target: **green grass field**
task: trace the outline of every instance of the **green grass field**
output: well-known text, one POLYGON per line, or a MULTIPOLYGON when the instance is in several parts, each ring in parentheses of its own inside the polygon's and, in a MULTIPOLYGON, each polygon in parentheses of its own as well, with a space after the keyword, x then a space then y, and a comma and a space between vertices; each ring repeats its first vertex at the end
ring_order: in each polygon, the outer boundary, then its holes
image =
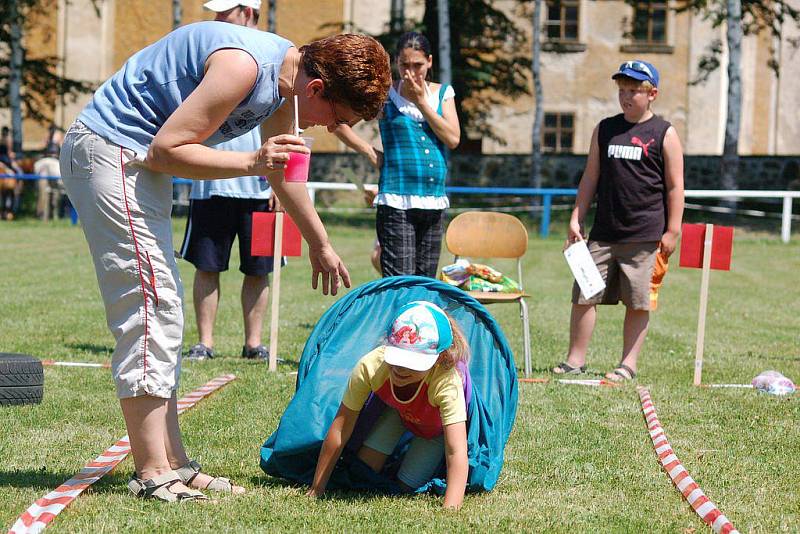
MULTIPOLYGON (((223 496, 208 504, 166 505, 134 499, 124 485, 132 468, 131 459, 75 501, 49 527, 55 532, 180 532, 371 531, 690 532, 707 529, 672 486, 656 460, 634 387, 594 388, 548 384, 521 384, 518 417, 506 451, 506 465, 494 492, 467 496, 461 512, 442 511, 437 497, 389 498, 377 495, 335 493, 316 503, 303 497, 304 490, 265 476, 258 466, 259 447, 275 427, 294 390, 294 371, 305 341, 319 316, 336 300, 311 291, 308 261, 300 258, 283 271, 280 355, 290 361, 272 375, 260 364, 239 360, 242 342, 239 291, 241 276, 236 269, 223 275, 223 297, 216 329, 217 360, 184 364, 181 395, 219 374, 233 372, 240 378, 181 418, 187 449, 211 472, 230 477, 249 488, 245 496, 223 496)), ((784 400, 748 390, 696 389, 691 386, 701 271, 677 268, 677 255, 666 279, 641 360, 639 384, 649 386, 663 426, 679 458, 706 493, 741 532, 800 532, 800 458, 800 394, 784 400)), ((24 220, 0 225, 0 350, 59 360, 105 362, 113 351, 87 247, 80 229, 61 222, 46 224, 24 220)), ((707 330, 704 382, 747 383, 762 370, 775 369, 800 382, 800 288, 800 239, 784 246, 776 236, 738 235, 731 272, 712 272, 707 330)), ((45 400, 41 405, 0 409, 0 527, 8 528, 28 505, 64 481, 125 433, 108 369, 45 368, 45 400)), ((531 297, 532 349, 536 376, 548 376, 547 369, 562 359, 567 349, 570 281, 559 238, 531 240, 523 279, 531 297)), ((333 242, 350 269, 355 286, 375 278, 367 259, 375 235, 370 228, 333 224, 329 229, 333 242)), ((607 371, 619 360, 623 307, 602 308, 588 363, 593 374, 607 371)), ((522 367, 521 331, 515 306, 492 307, 522 367)), ((186 345, 197 340, 191 296, 192 267, 180 262, 186 289, 186 345)), ((176 246, 182 235, 184 219, 175 221, 176 246)))

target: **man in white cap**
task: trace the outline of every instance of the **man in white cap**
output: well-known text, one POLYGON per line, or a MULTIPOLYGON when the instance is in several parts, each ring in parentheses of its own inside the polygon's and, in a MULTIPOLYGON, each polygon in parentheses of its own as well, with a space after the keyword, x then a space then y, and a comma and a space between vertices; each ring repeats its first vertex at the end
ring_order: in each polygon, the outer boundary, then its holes
POLYGON ((203 5, 204 9, 217 13, 215 20, 255 28, 258 22, 261 5, 261 0, 210 0, 203 5))
MULTIPOLYGON (((199 339, 188 351, 187 358, 195 361, 214 357, 214 341, 213 332, 220 296, 220 272, 227 270, 234 238, 238 236, 240 261, 240 270, 244 275, 241 292, 245 337, 241 357, 253 359, 268 359, 268 352, 261 340, 262 324, 269 294, 269 275, 273 267, 273 257, 253 257, 250 253, 252 230, 252 213, 270 211, 275 207, 271 189, 266 181, 255 176, 245 176, 231 179, 194 181, 192 185, 189 218, 180 255, 196 267, 193 289, 194 303, 199 339)), ((260 0, 212 0, 204 4, 204 8, 216 13, 215 20, 255 28, 259 20, 260 0)), ((249 133, 217 145, 217 149, 237 151, 254 151, 261 146, 260 130, 257 126, 249 133)))

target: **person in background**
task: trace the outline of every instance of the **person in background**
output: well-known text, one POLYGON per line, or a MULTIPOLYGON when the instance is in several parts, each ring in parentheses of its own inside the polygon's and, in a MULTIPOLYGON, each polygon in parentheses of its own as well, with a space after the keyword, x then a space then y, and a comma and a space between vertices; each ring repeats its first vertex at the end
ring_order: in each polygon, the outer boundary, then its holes
POLYGON ((451 86, 428 81, 433 59, 431 45, 426 37, 416 32, 407 32, 398 41, 395 58, 401 79, 391 88, 379 122, 383 149, 383 153, 362 139, 348 126, 342 125, 334 132, 347 146, 368 157, 373 166, 380 169, 379 190, 374 202, 377 207, 376 227, 380 251, 380 263, 383 276, 410 275, 436 277, 441 248, 444 214, 449 204, 445 191, 449 154, 460 142, 460 128, 454 100, 455 94, 451 86))
POLYGON ((46 147, 43 156, 34 163, 34 174, 41 176, 37 181, 38 191, 36 213, 38 218, 44 222, 52 218, 59 218, 63 186, 61 179, 54 180, 50 177, 61 177, 59 161, 60 146, 52 140, 46 147))
POLYGON ((556 374, 578 374, 586 371, 586 355, 595 325, 598 305, 616 305, 621 300, 626 307, 623 329, 623 348, 620 363, 604 376, 615 382, 632 380, 636 377, 638 358, 648 330, 651 302, 650 287, 657 255, 661 253, 664 264, 674 251, 680 234, 684 203, 684 173, 682 148, 675 127, 650 110, 659 93, 659 73, 652 64, 638 60, 624 62, 612 77, 617 83, 621 113, 601 121, 594 130, 588 157, 569 224, 566 246, 585 239, 583 224, 593 200, 597 197, 597 209, 587 246, 606 284, 605 290, 588 299, 583 296, 576 282, 573 286, 568 358, 551 370, 556 374))
MULTIPOLYGON (((238 238, 240 271, 244 274, 240 294, 244 324, 244 342, 240 356, 251 359, 268 359, 268 351, 262 342, 262 325, 269 294, 269 274, 273 268, 273 257, 256 257, 251 255, 252 217, 253 212, 272 211, 276 204, 267 180, 255 176, 243 176, 221 180, 194 180, 191 191, 189 215, 180 255, 195 266, 193 297, 199 340, 188 350, 187 357, 191 360, 201 360, 214 357, 214 326, 221 294, 220 273, 227 270, 234 238, 238 238)), ((204 8, 216 13, 214 20, 257 29, 261 4, 261 0, 212 0, 204 4, 204 8)), ((247 133, 234 139, 215 145, 217 150, 238 151, 256 151, 261 145, 260 129, 256 127, 247 133)))
POLYGON ((21 181, 11 176, 21 172, 16 162, 13 147, 13 141, 10 130, 7 126, 3 126, 0 132, 0 174, 5 175, 0 178, 0 218, 7 220, 13 220, 17 209, 17 201, 21 186, 21 181))

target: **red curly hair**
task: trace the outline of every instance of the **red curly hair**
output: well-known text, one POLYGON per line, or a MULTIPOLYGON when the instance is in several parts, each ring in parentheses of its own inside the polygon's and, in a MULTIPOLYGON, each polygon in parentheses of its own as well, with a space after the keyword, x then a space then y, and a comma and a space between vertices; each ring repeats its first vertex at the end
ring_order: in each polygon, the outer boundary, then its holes
POLYGON ((371 120, 377 116, 386 100, 391 82, 390 58, 384 48, 373 38, 365 35, 349 34, 340 34, 315 41, 299 48, 302 55, 301 64, 308 76, 321 79, 324 83, 323 97, 348 106, 359 116, 365 120, 371 120))

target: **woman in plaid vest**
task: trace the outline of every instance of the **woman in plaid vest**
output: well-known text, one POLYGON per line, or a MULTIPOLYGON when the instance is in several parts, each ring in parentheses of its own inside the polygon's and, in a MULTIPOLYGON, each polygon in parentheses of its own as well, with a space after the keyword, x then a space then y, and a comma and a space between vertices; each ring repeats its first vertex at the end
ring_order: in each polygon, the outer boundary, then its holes
POLYGON ((444 190, 448 169, 448 153, 458 145, 460 140, 460 127, 456 111, 452 86, 432 82, 428 80, 433 58, 429 41, 421 33, 408 32, 399 39, 395 59, 401 79, 393 84, 379 120, 383 151, 374 147, 358 136, 346 125, 339 126, 335 133, 345 144, 368 157, 373 165, 380 170, 380 186, 373 204, 377 207, 376 228, 381 249, 381 268, 383 276, 405 275, 436 276, 442 240, 444 210, 450 205, 444 190))

